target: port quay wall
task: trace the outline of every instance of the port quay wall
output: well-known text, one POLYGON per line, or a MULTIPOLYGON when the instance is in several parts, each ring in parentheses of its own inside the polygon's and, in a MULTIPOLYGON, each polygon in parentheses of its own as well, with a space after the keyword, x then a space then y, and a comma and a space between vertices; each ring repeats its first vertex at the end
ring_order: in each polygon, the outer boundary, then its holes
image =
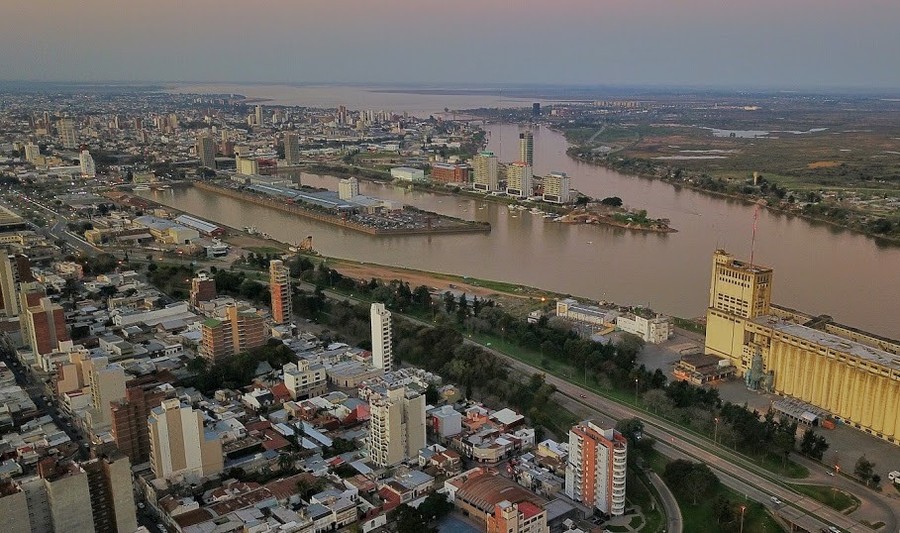
POLYGON ((298 205, 245 193, 205 182, 195 182, 193 186, 206 191, 262 206, 325 223, 372 235, 423 235, 473 233, 486 233, 491 231, 490 225, 463 224, 453 227, 438 227, 415 229, 400 228, 396 229, 386 229, 374 228, 351 221, 342 219, 341 217, 304 208, 298 205))

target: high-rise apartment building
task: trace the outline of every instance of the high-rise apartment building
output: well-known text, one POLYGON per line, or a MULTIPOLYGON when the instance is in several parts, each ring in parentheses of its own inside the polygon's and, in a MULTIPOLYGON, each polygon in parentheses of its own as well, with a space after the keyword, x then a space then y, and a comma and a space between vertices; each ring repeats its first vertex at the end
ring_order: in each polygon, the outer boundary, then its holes
POLYGON ((530 197, 533 192, 533 171, 531 166, 524 162, 514 162, 507 166, 507 184, 506 191, 510 196, 521 197, 530 197))
POLYGON ((400 387, 386 390, 383 394, 373 391, 369 398, 370 413, 369 432, 366 438, 366 444, 370 460, 380 467, 387 467, 396 465, 407 459, 417 456, 418 451, 426 446, 425 409, 425 396, 410 389, 400 387))
POLYGON ((259 126, 263 126, 264 116, 263 109, 261 105, 257 105, 255 109, 255 124, 253 125, 259 126))
POLYGON ((107 428, 112 420, 111 412, 113 403, 124 399, 126 394, 126 384, 128 377, 123 367, 117 363, 108 363, 105 357, 91 359, 88 377, 88 384, 90 388, 92 407, 88 413, 88 420, 92 429, 107 428))
POLYGON ((81 177, 86 178, 92 178, 96 176, 96 166, 93 158, 88 150, 81 150, 79 157, 81 177))
POLYGON ((96 533, 113 533, 137 530, 136 509, 133 493, 133 482, 131 472, 131 464, 127 457, 115 452, 106 454, 82 463, 81 466, 87 477, 94 528, 96 533))
POLYGON ((212 169, 216 169, 216 153, 217 149, 216 144, 212 136, 208 134, 200 134, 197 139, 196 150, 202 166, 212 169))
POLYGON ((271 305, 273 321, 277 324, 291 324, 292 310, 291 285, 289 273, 289 269, 282 260, 271 260, 269 266, 269 284, 271 299, 271 305))
POLYGON ((391 313, 385 307, 383 303, 373 303, 370 308, 371 328, 372 356, 372 363, 374 367, 388 371, 392 370, 393 360, 393 353, 391 323, 391 313))
POLYGON ((627 454, 627 439, 616 430, 602 428, 591 421, 586 421, 573 427, 569 433, 569 451, 565 481, 565 493, 569 498, 613 516, 624 515, 627 454))
POLYGON ((62 118, 57 123, 57 132, 63 148, 68 149, 74 149, 78 147, 78 141, 74 124, 74 120, 70 118, 62 118))
POLYGON ((35 297, 35 292, 28 293, 36 284, 23 284, 24 289, 21 295, 21 300, 23 307, 20 317, 23 339, 31 348, 36 358, 50 353, 57 349, 60 341, 66 341, 70 339, 65 320, 64 309, 59 305, 54 303, 47 297, 42 295, 35 297))
POLYGON ((177 398, 163 400, 160 405, 152 410, 148 421, 150 437, 150 449, 151 469, 157 478, 168 479, 181 475, 192 477, 205 477, 221 472, 223 467, 222 443, 218 436, 207 431, 204 425, 202 413, 186 405, 182 405, 177 398))
POLYGON ((192 306, 197 307, 200 303, 215 299, 217 295, 215 280, 204 272, 200 272, 196 277, 192 278, 191 283, 191 287, 189 295, 189 301, 192 306))
POLYGON ((18 290, 18 285, 20 282, 33 281, 30 270, 30 264, 27 260, 21 261, 20 256, 10 255, 7 250, 0 248, 0 304, 2 304, 0 311, 4 315, 8 317, 14 317, 19 315, 20 309, 18 290))
POLYGON ((359 184, 358 179, 354 177, 339 180, 338 188, 339 198, 342 200, 350 200, 354 197, 359 195, 359 184))
POLYGON ((200 355, 210 360, 214 360, 244 352, 257 347, 264 345, 268 339, 266 324, 264 318, 254 311, 238 309, 236 305, 230 305, 226 310, 226 315, 224 320, 212 318, 208 319, 201 324, 201 337, 202 341, 200 355))
POLYGON ((299 137, 297 133, 289 132, 284 135, 284 145, 285 161, 287 165, 297 165, 300 160, 300 152, 299 137))
POLYGON ((77 463, 62 463, 53 458, 46 458, 39 463, 38 468, 39 474, 43 482, 43 494, 49 511, 53 531, 59 532, 66 531, 95 531, 87 472, 77 463))
POLYGON ((570 177, 564 172, 551 172, 543 179, 543 200, 550 203, 565 204, 571 200, 571 196, 570 177))
POLYGON ((519 161, 523 162, 530 166, 534 167, 534 138, 533 133, 530 129, 519 134, 519 161))
POLYGON ((161 383, 152 375, 132 379, 126 383, 125 398, 111 403, 111 433, 117 448, 136 465, 148 462, 150 455, 150 438, 147 420, 152 410, 160 405, 162 401, 174 395, 174 388, 167 383, 161 383))
POLYGON ((495 191, 499 190, 499 165, 498 158, 490 151, 482 151, 473 158, 474 177, 473 178, 473 188, 477 190, 486 191, 495 191))
POLYGON ((737 260, 723 250, 717 250, 713 257, 705 348, 706 353, 726 358, 733 363, 749 388, 767 390, 817 406, 845 424, 892 443, 900 443, 900 342, 834 322, 827 316, 814 316, 771 304, 773 269, 737 260))
POLYGON ((537 117, 541 116, 542 113, 541 108, 541 104, 538 102, 536 102, 532 104, 532 115, 533 117, 537 117))

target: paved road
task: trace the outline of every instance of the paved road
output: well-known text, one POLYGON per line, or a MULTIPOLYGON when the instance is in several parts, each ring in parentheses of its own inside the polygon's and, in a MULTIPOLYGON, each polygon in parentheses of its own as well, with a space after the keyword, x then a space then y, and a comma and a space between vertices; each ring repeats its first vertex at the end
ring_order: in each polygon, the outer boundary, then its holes
POLYGON ((28 393, 38 410, 49 415, 55 424, 68 435, 72 442, 79 445, 79 456, 83 461, 89 458, 89 449, 82 437, 70 423, 68 419, 63 417, 52 400, 44 383, 34 379, 33 374, 25 369, 12 354, 3 350, 0 356, 13 373, 17 384, 28 393), (49 396, 47 402, 43 399, 45 395, 49 396))
MULTIPOLYGON (((723 448, 716 448, 717 453, 709 452, 712 444, 669 422, 629 406, 614 402, 591 391, 552 375, 546 374, 544 370, 529 365, 470 339, 465 339, 466 343, 477 346, 507 361, 511 367, 525 374, 542 373, 546 375, 546 382, 554 385, 562 396, 581 404, 596 414, 616 420, 638 417, 644 421, 646 433, 658 440, 657 450, 671 458, 684 458, 705 463, 713 470, 726 486, 776 511, 781 515, 810 531, 818 531, 832 524, 846 531, 871 533, 873 529, 789 488, 774 475, 723 448), (776 498, 782 503, 774 503, 772 497, 776 498)), ((362 300, 327 290, 324 295, 333 299, 358 302, 362 300)), ((891 512, 891 521, 886 521, 885 533, 896 531, 897 512, 891 512)), ((427 322, 404 315, 406 319, 425 326, 434 326, 427 322)))
POLYGON ((666 531, 670 533, 682 533, 683 529, 683 522, 681 512, 676 500, 668 487, 655 472, 649 472, 648 476, 651 482, 660 496, 667 519, 667 524, 666 531))

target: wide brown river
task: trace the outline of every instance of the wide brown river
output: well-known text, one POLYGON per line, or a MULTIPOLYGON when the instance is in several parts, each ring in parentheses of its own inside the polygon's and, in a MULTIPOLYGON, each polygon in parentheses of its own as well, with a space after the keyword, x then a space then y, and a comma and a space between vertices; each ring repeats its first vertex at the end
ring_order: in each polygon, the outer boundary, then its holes
MULTIPOLYGON (((627 205, 647 210, 652 217, 668 218, 679 233, 661 235, 594 226, 572 226, 550 222, 524 211, 511 216, 505 207, 468 198, 411 191, 393 185, 361 182, 361 194, 396 200, 428 210, 464 218, 491 222, 493 231, 485 235, 374 237, 321 224, 191 188, 142 193, 153 200, 232 227, 254 226, 281 241, 296 243, 307 235, 314 235, 314 248, 323 255, 524 284, 584 297, 621 303, 648 305, 661 312, 688 317, 703 315, 707 303, 712 253, 721 246, 743 259, 749 258, 754 206, 675 187, 662 182, 623 175, 606 169, 577 162, 567 156, 564 136, 545 128, 535 132, 535 173, 541 175, 555 170, 568 172, 575 188, 593 197, 620 196, 627 205)), ((829 314, 841 322, 895 338, 900 336, 900 246, 879 246, 876 241, 848 231, 762 210, 759 216, 754 262, 775 268, 774 300, 778 303, 816 314, 829 314)), ((505 161, 517 159, 518 126, 489 125, 490 147, 505 161)), ((337 190, 337 178, 302 174, 302 183, 337 190)))

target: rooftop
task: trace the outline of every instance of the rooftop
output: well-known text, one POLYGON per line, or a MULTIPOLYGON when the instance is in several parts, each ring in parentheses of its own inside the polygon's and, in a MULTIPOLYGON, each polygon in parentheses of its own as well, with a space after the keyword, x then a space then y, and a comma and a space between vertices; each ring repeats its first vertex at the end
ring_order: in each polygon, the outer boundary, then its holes
POLYGON ((894 370, 900 370, 900 357, 886 351, 865 345, 836 335, 783 320, 771 315, 756 318, 754 322, 763 326, 767 326, 778 332, 798 338, 824 348, 843 353, 894 370))

